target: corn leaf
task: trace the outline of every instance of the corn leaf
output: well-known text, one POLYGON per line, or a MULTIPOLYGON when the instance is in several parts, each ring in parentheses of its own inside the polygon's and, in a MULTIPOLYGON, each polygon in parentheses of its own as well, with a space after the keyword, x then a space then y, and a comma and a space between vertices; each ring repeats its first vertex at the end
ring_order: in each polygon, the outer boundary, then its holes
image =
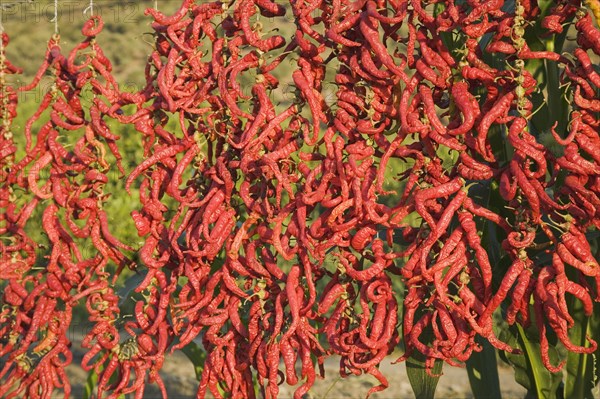
MULTIPOLYGON (((528 390, 528 397, 551 399, 561 398, 562 394, 558 395, 562 381, 562 373, 552 373, 546 369, 542 362, 538 331, 533 322, 532 324, 526 331, 523 327, 516 325, 503 328, 499 336, 499 338, 513 347, 521 350, 523 354, 513 354, 506 352, 501 353, 501 358, 507 362, 513 367, 515 374, 515 381, 528 390)), ((558 353, 555 346, 555 337, 549 337, 549 351, 550 359, 553 364, 557 364, 558 360, 558 353)))
POLYGON ((501 398, 501 393, 496 356, 496 352, 493 346, 487 341, 478 336, 476 340, 483 348, 481 352, 474 352, 466 363, 466 367, 472 392, 475 399, 492 398, 497 399, 501 398))
POLYGON ((425 365, 425 357, 420 354, 415 354, 407 359, 406 363, 407 371, 407 375, 416 399, 433 399, 437 385, 439 381, 439 374, 441 374, 443 364, 441 360, 436 360, 431 375, 427 373, 425 365))
POLYGON ((88 374, 84 388, 83 397, 82 399, 90 399, 93 395, 99 379, 98 375, 93 368, 88 374))
POLYGON ((185 354, 192 363, 194 367, 195 375, 197 380, 200 381, 202 374, 206 357, 206 352, 196 343, 193 341, 188 344, 182 348, 183 353, 185 354))
MULTIPOLYGON (((425 362, 426 358, 423 354, 415 352, 406 360, 407 374, 410 383, 416 398, 417 399, 433 399, 435 392, 442 371, 443 361, 436 359, 432 370, 428 374, 425 362)), ((433 333, 430 327, 424 330, 421 336, 422 343, 429 344, 433 339, 433 333)))
MULTIPOLYGON (((597 349, 595 353, 589 354, 569 352, 567 358, 565 390, 565 398, 580 398, 585 399, 598 397, 598 390, 594 391, 598 381, 598 371, 595 363, 600 353, 597 349)), ((576 345, 589 347, 590 345, 586 337, 587 336, 597 341, 600 340, 600 305, 596 303, 594 313, 589 317, 585 315, 581 302, 570 296, 568 300, 569 311, 575 322, 574 326, 569 331, 569 339, 576 345)))

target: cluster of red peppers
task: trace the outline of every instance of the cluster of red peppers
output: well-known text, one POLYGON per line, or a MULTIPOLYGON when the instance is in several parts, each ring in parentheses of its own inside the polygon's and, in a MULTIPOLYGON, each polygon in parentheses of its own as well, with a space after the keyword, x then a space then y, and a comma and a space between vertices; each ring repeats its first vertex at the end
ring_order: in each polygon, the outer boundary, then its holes
POLYGON ((24 128, 26 154, 18 160, 10 121, 16 116, 17 93, 4 79, 19 71, 5 59, 6 34, 0 50, 0 178, 0 274, 4 288, 0 313, 0 397, 49 398, 56 388, 71 393, 63 368, 73 360, 68 332, 74 306, 84 302, 92 326, 85 336, 82 366, 98 375, 96 398, 133 393, 140 399, 147 383, 156 383, 167 397, 159 372, 167 355, 197 340, 207 352, 197 396, 277 398, 280 384, 298 385, 295 396, 300 399, 323 373, 326 356, 339 356, 341 376, 371 374, 380 382, 369 394, 389 386, 378 366, 402 342, 405 352, 400 361, 418 353, 426 357, 429 372, 437 359, 459 366, 480 349, 479 336, 501 350, 518 352, 493 334, 494 316, 500 309, 507 324, 537 325, 544 364, 552 372, 563 366, 550 363, 547 334, 550 328, 569 351, 592 354, 598 345, 575 346, 567 335, 574 322, 567 306, 567 293, 581 302, 587 315, 600 297, 600 269, 585 234, 600 227, 600 97, 600 77, 591 60, 600 56, 600 32, 588 11, 578 0, 561 0, 542 10, 534 0, 501 1, 298 0, 285 4, 271 0, 237 0, 218 2, 185 0, 172 16, 149 8, 156 43, 146 65, 146 86, 134 93, 121 90, 111 74, 112 67, 95 40, 103 25, 98 15, 85 22, 83 42, 65 57, 57 35, 49 41, 44 63, 32 83, 17 90, 31 91, 48 71, 55 82, 24 128), (569 105, 568 123, 553 126, 543 138, 534 126, 534 98, 544 93, 529 66, 538 60, 555 65, 569 105), (109 198, 105 185, 119 175, 139 193, 139 208, 130 212, 143 244, 135 249, 116 238, 104 205, 109 198), (106 121, 133 126, 143 144, 144 156, 129 172, 122 167, 118 137, 106 121), (557 37, 572 25, 578 42, 572 54, 536 48, 525 35, 531 28, 557 37), (134 317, 123 317, 115 285, 123 269, 131 269, 143 277, 136 288, 134 317), (51 245, 45 259, 25 229, 35 210, 51 245), (295 23, 289 38, 262 22, 289 20, 295 23), (507 268, 498 267, 486 241, 499 240, 507 268), (276 97, 285 79, 295 91, 291 103, 276 97), (20 192, 33 196, 30 202, 18 202, 20 192), (490 206, 493 195, 503 206, 490 206))

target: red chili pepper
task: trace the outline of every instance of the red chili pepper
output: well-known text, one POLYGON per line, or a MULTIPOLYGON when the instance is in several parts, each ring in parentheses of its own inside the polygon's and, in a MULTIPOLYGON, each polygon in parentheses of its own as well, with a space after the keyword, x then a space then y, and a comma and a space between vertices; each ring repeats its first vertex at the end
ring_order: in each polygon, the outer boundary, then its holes
POLYGON ((512 91, 505 94, 496 101, 491 109, 484 115, 479 124, 477 130, 478 134, 477 138, 477 150, 483 157, 487 161, 493 162, 495 160, 489 149, 487 142, 486 142, 488 131, 494 121, 507 113, 515 96, 512 91))
POLYGON ((420 190, 414 195, 415 208, 428 224, 434 232, 436 229, 436 224, 432 217, 426 209, 425 202, 432 199, 443 198, 455 193, 462 188, 464 181, 460 178, 456 178, 448 182, 432 187, 420 190))
POLYGON ((600 32, 594 25, 591 18, 590 14, 587 13, 575 23, 575 26, 578 31, 577 42, 579 45, 585 49, 591 48, 596 54, 600 54, 600 32))

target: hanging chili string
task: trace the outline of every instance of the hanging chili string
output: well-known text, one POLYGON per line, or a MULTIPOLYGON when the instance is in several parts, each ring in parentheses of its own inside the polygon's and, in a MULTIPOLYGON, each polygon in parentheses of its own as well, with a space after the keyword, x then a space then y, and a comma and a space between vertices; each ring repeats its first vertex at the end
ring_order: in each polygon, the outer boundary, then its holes
MULTIPOLYGON (((221 2, 183 0, 173 16, 161 13, 157 1, 145 12, 153 18, 155 45, 146 65, 144 89, 131 93, 122 92, 111 74, 112 66, 95 39, 102 29, 101 15, 94 15, 92 0, 85 10, 84 38, 69 56, 62 56, 56 31, 33 86, 53 67, 56 85, 26 126, 27 152, 8 176, 34 200, 26 208, 43 214, 42 227, 50 242, 41 272, 7 263, 11 278, 2 299, 11 306, 0 309, 0 337, 10 344, 1 348, 0 397, 50 397, 56 389, 70 390, 62 370, 71 345, 65 333, 73 307, 83 303, 93 326, 84 337, 82 367, 98 372, 96 397, 143 396, 145 384, 154 383, 168 396, 159 372, 168 354, 195 341, 207 352, 196 397, 277 397, 282 383, 296 386, 295 399, 307 395, 329 355, 339 356, 341 376, 371 374, 380 384, 369 389, 369 395, 390 385, 378 366, 403 341, 405 353, 399 360, 422 354, 429 374, 439 360, 462 366, 484 339, 502 351, 518 352, 495 335, 494 317, 502 306, 506 323, 527 326, 536 320, 543 363, 549 371, 559 371, 548 354, 550 329, 568 351, 587 354, 597 349, 596 342, 574 344, 569 338, 574 320, 566 299, 579 301, 588 316, 599 299, 600 268, 585 233, 600 228, 600 164, 598 124, 600 78, 591 59, 600 53, 599 34, 589 13, 572 2, 560 2, 543 14, 536 2, 518 1, 509 9, 500 2, 445 2, 436 14, 422 2, 351 1, 315 2, 256 0, 221 2), (528 72, 531 60, 552 60, 562 71, 569 98, 566 128, 551 131, 561 151, 551 152, 533 133, 536 93, 552 89, 528 72), (118 180, 110 171, 117 167, 137 202, 131 214, 142 247, 133 248, 112 235, 106 184, 118 180), (551 51, 532 51, 524 38, 535 28, 558 34, 572 19, 578 46, 570 58, 551 51), (119 135, 108 121, 134 128, 145 151, 127 172, 120 166, 119 135), (143 277, 127 299, 135 302, 132 316, 122 316, 114 284, 127 266, 143 277), (282 21, 291 14, 296 22, 289 37, 277 29, 266 31, 265 20, 282 21), (278 104, 272 97, 288 74, 294 101, 278 104), (504 240, 492 252, 478 230, 484 225, 504 240), (494 206, 481 196, 481 187, 497 187, 494 206), (84 87, 93 91, 92 101, 83 102, 84 87), (492 262, 500 256, 508 262, 500 269, 492 262), (76 144, 62 145, 61 136, 71 137, 76 144), (506 131, 500 150, 493 143, 506 131), (451 49, 444 36, 453 37, 451 49), (400 281, 405 295, 396 291, 400 281), (404 315, 398 318, 401 299, 404 315)), ((29 216, 25 213, 10 217, 11 226, 23 229, 29 216)), ((20 262, 27 252, 16 246, 15 257, 20 262)))

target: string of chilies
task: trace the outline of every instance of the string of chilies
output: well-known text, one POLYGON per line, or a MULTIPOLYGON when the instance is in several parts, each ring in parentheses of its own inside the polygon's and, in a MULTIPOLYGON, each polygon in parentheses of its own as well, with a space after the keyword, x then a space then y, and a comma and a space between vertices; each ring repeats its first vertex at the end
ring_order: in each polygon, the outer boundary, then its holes
MULTIPOLYGON (((542 19, 536 3, 520 0, 509 10, 502 0, 477 3, 358 1, 293 1, 288 8, 272 0, 205 2, 185 0, 172 16, 148 8, 156 45, 146 64, 146 86, 136 94, 121 91, 95 38, 102 29, 101 17, 91 14, 83 29, 84 41, 65 58, 56 35, 50 40, 44 64, 26 91, 36 87, 49 68, 56 83, 25 127, 27 155, 13 163, 15 144, 2 156, 1 206, 11 210, 0 226, 12 242, 3 241, 3 279, 7 281, 0 323, 3 345, 2 396, 49 397, 56 387, 69 395, 69 383, 61 369, 71 361, 67 331, 74 304, 85 301, 93 327, 85 337, 83 367, 98 374, 97 396, 143 395, 146 383, 158 383, 164 398, 168 395, 159 374, 166 355, 200 338, 207 355, 196 397, 278 397, 280 384, 299 385, 294 396, 300 399, 323 373, 326 356, 340 356, 340 376, 371 374, 380 382, 369 395, 390 385, 377 366, 403 341, 406 358, 418 352, 426 356, 429 373, 437 359, 461 366, 479 347, 477 335, 501 350, 518 352, 493 334, 493 316, 500 308, 507 323, 529 326, 533 310, 547 369, 560 370, 548 357, 548 326, 569 351, 592 353, 598 344, 581 347, 570 342, 568 332, 574 322, 565 303, 567 294, 582 302, 586 315, 599 300, 600 266, 593 256, 585 232, 600 226, 598 123, 600 79, 590 60, 600 54, 600 30, 578 0, 559 0, 542 19), (123 320, 113 285, 121 270, 131 266, 132 249, 111 235, 103 205, 111 167, 124 174, 126 190, 139 189, 140 206, 131 213, 143 245, 136 249, 143 280, 136 288, 134 318, 123 320), (533 128, 533 96, 540 86, 525 66, 531 58, 557 63, 572 100, 566 130, 550 132, 562 152, 549 151, 533 128), (551 51, 532 51, 524 32, 538 24, 550 34, 559 34, 569 22, 575 25, 578 46, 570 57, 551 51), (108 128, 107 119, 135 126, 145 153, 132 170, 123 170, 117 136, 108 128), (42 226, 51 243, 45 271, 34 273, 35 245, 23 231, 34 208, 43 212, 42 226), (485 227, 495 231, 509 264, 502 270, 479 233, 485 227), (278 104, 276 97, 285 63, 292 66, 293 102, 278 104), (292 15, 296 26, 289 38, 265 25, 263 16, 280 22, 292 15), (476 193, 478 188, 496 189, 505 209, 494 209, 476 193), (11 190, 18 188, 35 197, 26 207, 11 209, 11 190), (487 65, 485 56, 499 54, 508 61, 503 67, 487 65), (76 240, 91 241, 95 254, 83 257, 76 240), (84 109, 82 91, 89 84, 94 98, 84 109), (74 137, 72 150, 59 143, 60 133, 74 137), (31 130, 38 119, 47 117, 38 133, 31 130), (175 132, 166 128, 170 118, 179 121, 175 132), (107 273, 107 264, 117 264, 117 274, 107 273), (325 100, 333 83, 335 98, 325 100), (508 155, 496 143, 505 140, 508 155)), ((15 98, 3 82, 2 122, 14 118, 15 98)), ((18 71, 3 63, 0 76, 18 71)))
POLYGON ((51 248, 41 272, 32 272, 36 246, 31 249, 24 245, 15 249, 13 258, 3 263, 2 270, 9 273, 4 299, 14 309, 2 323, 9 344, 3 348, 7 357, 0 372, 4 382, 0 391, 2 397, 31 396, 49 397, 56 388, 63 389, 66 397, 71 389, 64 367, 72 361, 69 333, 73 307, 78 303, 85 301, 93 327, 84 339, 83 346, 90 350, 83 360, 84 365, 102 349, 114 349, 120 336, 113 323, 118 316, 117 296, 113 292, 114 280, 105 269, 109 261, 118 265, 120 270, 131 263, 122 252, 134 250, 114 238, 109 230, 107 216, 101 205, 107 199, 102 187, 108 182, 107 173, 110 167, 105 158, 107 146, 120 166, 120 156, 115 144, 118 137, 110 132, 103 119, 101 100, 97 96, 87 110, 88 120, 82 107, 83 90, 89 87, 96 94, 101 95, 109 89, 117 90, 116 84, 109 74, 111 65, 93 39, 102 30, 102 21, 94 16, 85 23, 82 32, 85 38, 66 58, 61 51, 59 34, 50 39, 44 62, 31 83, 19 88, 22 93, 38 88, 45 72, 50 70, 54 83, 43 98, 38 109, 25 125, 27 154, 11 166, 3 182, 33 194, 34 198, 26 205, 7 214, 14 226, 7 232, 22 235, 24 225, 36 209, 42 216, 42 227, 48 238, 51 248), (89 256, 82 250, 86 244, 94 249, 89 256), (29 255, 28 263, 18 258, 23 251, 29 255), (63 144, 61 138, 71 141, 71 150, 63 144), (41 126, 34 134, 32 126, 39 122, 41 126))

